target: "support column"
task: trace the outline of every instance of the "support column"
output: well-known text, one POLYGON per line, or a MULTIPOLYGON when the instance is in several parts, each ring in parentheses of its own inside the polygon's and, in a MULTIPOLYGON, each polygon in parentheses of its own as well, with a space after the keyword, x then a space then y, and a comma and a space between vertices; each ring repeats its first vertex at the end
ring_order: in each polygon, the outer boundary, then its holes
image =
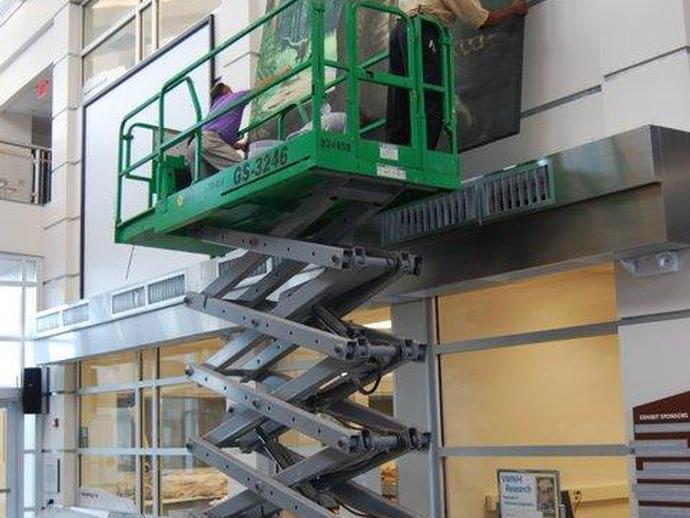
POLYGON ((396 371, 395 376, 394 408, 396 417, 404 422, 416 425, 420 430, 432 432, 432 444, 429 452, 412 452, 397 460, 399 503, 426 516, 441 518, 442 483, 436 453, 439 445, 440 431, 435 417, 438 410, 437 405, 432 405, 431 401, 436 399, 436 359, 432 349, 436 341, 433 304, 433 298, 392 306, 393 335, 429 344, 429 349, 426 363, 409 363, 396 371))
POLYGON ((80 295, 81 199, 81 113, 80 109, 81 95, 81 8, 77 3, 65 2, 54 18, 53 29, 54 53, 52 83, 53 95, 52 118, 52 201, 47 205, 44 224, 45 234, 45 252, 43 298, 43 309, 79 300, 80 295))
POLYGON ((49 376, 50 380, 47 390, 49 394, 49 413, 42 417, 42 438, 39 442, 42 446, 41 462, 38 467, 42 471, 40 475, 41 486, 37 496, 38 507, 45 507, 51 504, 69 506, 76 505, 76 490, 78 486, 77 445, 78 417, 77 412, 76 389, 77 367, 75 363, 70 365, 50 367, 49 376))

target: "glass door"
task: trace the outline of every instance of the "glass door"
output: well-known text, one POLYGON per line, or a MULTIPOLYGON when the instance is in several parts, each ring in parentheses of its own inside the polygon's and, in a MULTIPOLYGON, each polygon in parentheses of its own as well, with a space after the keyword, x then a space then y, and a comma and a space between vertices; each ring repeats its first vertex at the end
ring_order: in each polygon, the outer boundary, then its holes
POLYGON ((19 420, 20 414, 18 401, 14 400, 3 400, 0 395, 0 518, 9 518, 19 516, 21 508, 19 499, 21 490, 18 483, 20 473, 18 460, 22 445, 21 428, 19 420))
POLYGON ((8 497, 10 493, 7 472, 8 460, 7 449, 8 409, 5 407, 0 407, 0 518, 8 518, 8 497))

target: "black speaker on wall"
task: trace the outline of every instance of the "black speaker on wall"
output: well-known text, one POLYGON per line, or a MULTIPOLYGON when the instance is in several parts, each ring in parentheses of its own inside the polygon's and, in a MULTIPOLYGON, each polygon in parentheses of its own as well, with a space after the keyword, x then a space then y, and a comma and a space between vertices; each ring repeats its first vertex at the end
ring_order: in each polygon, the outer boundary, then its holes
POLYGON ((23 372, 22 395, 22 406, 24 414, 42 414, 42 372, 40 368, 25 368, 23 372))

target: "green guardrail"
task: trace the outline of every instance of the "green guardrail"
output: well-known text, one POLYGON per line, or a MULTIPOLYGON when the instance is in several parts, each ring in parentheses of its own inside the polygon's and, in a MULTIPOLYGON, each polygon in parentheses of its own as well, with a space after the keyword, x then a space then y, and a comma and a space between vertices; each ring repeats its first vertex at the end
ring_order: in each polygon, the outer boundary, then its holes
POLYGON ((192 183, 198 182, 202 159, 200 134, 204 126, 226 115, 242 104, 249 103, 307 70, 311 72, 311 91, 299 99, 290 101, 240 129, 241 136, 276 119, 278 139, 285 138, 286 116, 295 110, 303 123, 311 122, 315 139, 321 130, 321 108, 326 101, 329 90, 346 82, 347 94, 347 136, 355 140, 384 125, 383 118, 361 126, 359 119, 360 96, 359 85, 364 82, 410 90, 416 102, 410 102, 411 128, 411 147, 422 153, 427 149, 426 117, 424 109, 424 92, 431 91, 443 94, 443 125, 448 137, 450 153, 457 154, 456 117, 454 106, 454 84, 452 40, 448 30, 434 19, 420 15, 411 17, 398 8, 370 0, 283 0, 280 5, 208 52, 166 81, 158 93, 142 103, 124 117, 119 128, 116 225, 123 223, 122 202, 125 181, 144 182, 148 187, 148 206, 143 212, 149 211, 173 192, 168 182, 164 181, 163 167, 168 150, 197 136, 195 164, 189 164, 192 174, 192 183), (231 103, 221 111, 203 117, 198 93, 190 74, 235 45, 254 31, 262 29, 298 2, 308 2, 310 21, 310 53, 308 58, 294 68, 253 90, 248 95, 231 103), (367 9, 390 15, 404 21, 408 28, 408 76, 400 76, 371 69, 388 58, 388 52, 382 52, 359 63, 357 22, 358 12, 367 9), (325 35, 325 14, 327 1, 341 1, 345 2, 346 63, 326 58, 324 45, 325 35), (424 83, 422 48, 419 40, 423 21, 436 25, 441 36, 442 81, 440 85, 424 83), (172 109, 169 105, 170 93, 185 85, 195 118, 194 124, 180 132, 166 127, 166 115, 172 109), (154 136, 155 144, 151 152, 136 160, 132 161, 132 146, 137 130, 145 130, 154 136), (157 106, 157 124, 135 120, 150 106, 157 106), (327 82, 325 73, 327 68, 336 69, 336 78, 327 82), (152 165, 150 177, 135 172, 148 164, 152 165), (306 107, 310 105, 309 116, 306 107))

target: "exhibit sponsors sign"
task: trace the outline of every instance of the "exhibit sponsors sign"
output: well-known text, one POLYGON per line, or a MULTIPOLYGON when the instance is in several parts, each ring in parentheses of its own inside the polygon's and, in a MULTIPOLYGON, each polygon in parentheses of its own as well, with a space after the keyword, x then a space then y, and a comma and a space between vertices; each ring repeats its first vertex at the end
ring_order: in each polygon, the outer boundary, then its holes
POLYGON ((635 453, 636 481, 633 487, 640 509, 640 516, 653 516, 660 509, 685 515, 690 507, 690 461, 690 392, 685 392, 637 406, 633 410, 634 440, 632 447, 635 453))
POLYGON ((561 518, 560 513, 560 492, 559 473, 555 471, 499 470, 498 477, 500 513, 501 518, 561 518))

